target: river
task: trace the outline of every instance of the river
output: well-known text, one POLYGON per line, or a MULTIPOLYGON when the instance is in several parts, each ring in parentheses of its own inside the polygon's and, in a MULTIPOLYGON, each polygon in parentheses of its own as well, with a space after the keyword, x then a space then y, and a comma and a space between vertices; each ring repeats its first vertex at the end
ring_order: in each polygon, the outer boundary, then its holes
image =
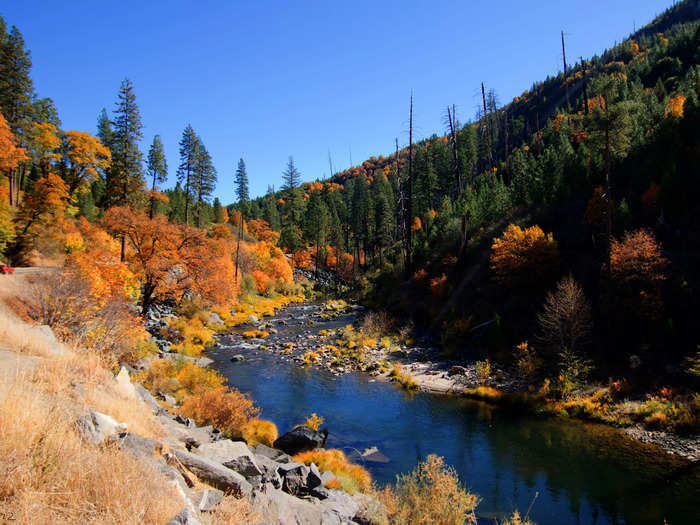
MULTIPOLYGON (((358 372, 339 376, 312 366, 304 368, 267 350, 239 347, 240 337, 234 333, 209 353, 215 367, 227 377, 230 385, 250 394, 262 411, 262 417, 274 421, 282 433, 304 420, 313 412, 324 417, 330 435, 327 446, 344 450, 347 454, 375 445, 390 461, 386 463, 369 462, 365 465, 379 484, 394 482, 397 474, 409 472, 421 458, 433 453, 443 456, 446 462, 455 468, 465 486, 482 498, 476 514, 488 524, 517 508, 523 513, 532 505, 530 516, 538 525, 585 524, 662 524, 665 518, 669 525, 700 523, 700 466, 630 439, 617 429, 577 421, 521 416, 477 401, 418 393, 410 394, 396 386, 358 372), (244 362, 230 362, 233 354, 244 354, 244 362)), ((285 319, 286 324, 275 324, 279 331, 269 341, 282 342, 353 322, 352 312, 331 321, 308 322, 316 307, 298 304, 281 310, 273 320, 285 319)))

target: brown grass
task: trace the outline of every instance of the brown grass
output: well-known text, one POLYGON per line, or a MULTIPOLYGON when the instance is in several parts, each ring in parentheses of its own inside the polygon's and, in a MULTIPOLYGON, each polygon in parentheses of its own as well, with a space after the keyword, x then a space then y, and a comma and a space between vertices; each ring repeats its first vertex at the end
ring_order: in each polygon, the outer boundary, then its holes
POLYGON ((18 523, 165 523, 183 507, 183 501, 165 477, 146 464, 113 448, 94 448, 78 438, 72 426, 75 415, 69 404, 54 396, 37 395, 33 379, 20 374, 8 389, 0 394, 0 456, 4 459, 0 464, 0 515, 15 517, 18 523))

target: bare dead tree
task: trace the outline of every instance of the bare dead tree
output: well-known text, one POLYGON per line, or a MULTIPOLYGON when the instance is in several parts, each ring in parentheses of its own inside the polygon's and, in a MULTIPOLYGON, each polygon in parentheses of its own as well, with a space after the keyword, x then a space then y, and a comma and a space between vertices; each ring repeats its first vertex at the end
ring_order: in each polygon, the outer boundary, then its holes
POLYGON ((482 81, 481 86, 483 109, 483 116, 485 124, 485 132, 487 144, 487 149, 489 165, 489 173, 492 174, 493 172, 493 159, 491 147, 491 134, 490 123, 488 115, 485 92, 484 84, 482 81))
POLYGON ((407 186, 406 220, 406 270, 409 275, 412 268, 412 255, 411 251, 412 245, 412 220, 413 182, 413 142, 412 138, 413 134, 413 93, 411 91, 409 117, 409 147, 408 170, 408 174, 406 182, 407 186))
POLYGON ((567 75, 567 69, 565 49, 564 33, 562 29, 561 34, 562 53, 563 63, 563 67, 564 69, 563 74, 563 78, 565 86, 566 99, 567 107, 567 112, 570 112, 569 94, 568 90, 567 75))
POLYGON ((457 182, 457 198, 463 192, 463 184, 459 167, 457 147, 456 122, 456 111, 454 103, 451 108, 447 106, 447 113, 450 136, 450 141, 453 159, 453 167, 455 175, 455 179, 457 182))
POLYGON ((537 338, 553 353, 558 354, 566 351, 577 354, 588 341, 592 327, 590 305, 582 289, 571 274, 558 281, 555 291, 548 292, 545 301, 543 311, 537 315, 540 331, 537 338))

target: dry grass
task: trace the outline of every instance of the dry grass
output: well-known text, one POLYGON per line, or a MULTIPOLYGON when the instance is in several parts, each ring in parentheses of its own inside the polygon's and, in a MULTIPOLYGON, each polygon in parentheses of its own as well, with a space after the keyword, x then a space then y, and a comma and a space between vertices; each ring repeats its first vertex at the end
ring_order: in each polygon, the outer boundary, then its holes
POLYGON ((428 524, 439 523, 445 525, 459 525, 476 522, 474 510, 479 501, 478 497, 467 492, 462 486, 454 469, 446 466, 441 457, 429 455, 425 462, 420 463, 412 473, 398 477, 396 486, 392 489, 388 487, 383 491, 378 493, 379 498, 386 507, 392 524, 428 524))
POLYGON ((58 397, 37 394, 35 380, 20 374, 8 389, 0 394, 0 456, 4 459, 0 464, 0 515, 13 515, 19 523, 118 523, 122 524, 165 523, 183 507, 183 501, 165 477, 146 464, 113 448, 94 448, 78 438, 72 426, 75 416, 70 404, 58 397))

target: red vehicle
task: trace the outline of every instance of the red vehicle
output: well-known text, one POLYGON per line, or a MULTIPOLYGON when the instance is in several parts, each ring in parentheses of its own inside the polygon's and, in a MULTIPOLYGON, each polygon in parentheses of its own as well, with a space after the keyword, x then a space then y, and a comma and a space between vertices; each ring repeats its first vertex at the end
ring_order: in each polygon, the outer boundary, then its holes
POLYGON ((14 268, 8 266, 4 264, 0 264, 0 273, 5 274, 11 274, 14 272, 14 268))

